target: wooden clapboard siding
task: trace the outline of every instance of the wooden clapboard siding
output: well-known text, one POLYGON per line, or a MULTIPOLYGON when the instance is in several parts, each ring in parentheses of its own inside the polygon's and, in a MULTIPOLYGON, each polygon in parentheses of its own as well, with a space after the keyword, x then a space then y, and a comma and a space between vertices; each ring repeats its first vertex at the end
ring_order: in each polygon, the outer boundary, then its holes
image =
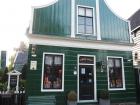
MULTIPOLYGON (((36 46, 36 57, 31 57, 31 46, 33 45, 30 45, 29 50, 29 59, 28 63, 29 65, 31 60, 36 60, 37 62, 37 70, 28 70, 27 75, 27 92, 29 96, 54 95, 56 98, 56 105, 65 105, 66 99, 66 95, 68 91, 73 90, 77 91, 77 76, 73 75, 73 72, 76 65, 77 68, 77 55, 80 54, 91 55, 95 55, 96 59, 96 66, 97 84, 97 94, 98 94, 100 90, 109 88, 108 87, 107 75, 107 71, 105 68, 104 72, 101 72, 100 68, 98 65, 98 61, 106 60, 107 58, 107 56, 116 56, 123 57, 124 59, 125 80, 126 84, 126 90, 122 91, 110 91, 111 98, 111 102, 122 102, 127 101, 134 102, 135 100, 135 86, 134 73, 132 63, 132 61, 129 62, 128 59, 132 59, 132 55, 131 52, 125 51, 113 51, 88 49, 64 47, 47 46, 39 45, 36 46), (64 76, 64 92, 41 92, 41 84, 42 62, 43 52, 62 53, 66 54, 65 55, 65 62, 64 67, 65 65, 64 76)), ((79 104, 82 105, 86 105, 84 104, 79 104)))

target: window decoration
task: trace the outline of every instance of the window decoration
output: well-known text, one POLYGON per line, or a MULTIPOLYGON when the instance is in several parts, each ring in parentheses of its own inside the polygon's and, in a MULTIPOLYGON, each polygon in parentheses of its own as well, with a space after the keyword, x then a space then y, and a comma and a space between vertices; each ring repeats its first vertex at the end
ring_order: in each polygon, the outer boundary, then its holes
POLYGON ((89 35, 94 33, 94 29, 93 31, 94 28, 93 25, 94 27, 93 22, 93 8, 86 7, 78 6, 78 33, 81 34, 89 34, 89 35))
POLYGON ((50 54, 45 53, 47 54, 44 54, 44 58, 43 62, 44 62, 42 74, 43 74, 42 77, 43 75, 42 81, 43 79, 42 86, 42 90, 45 91, 58 91, 56 90, 61 91, 63 90, 63 74, 64 70, 63 68, 64 64, 63 63, 64 59, 63 56, 65 55, 61 54, 54 54, 48 53, 50 54))
POLYGON ((116 57, 108 57, 108 85, 110 90, 114 90, 118 89, 118 90, 126 88, 125 87, 124 74, 123 64, 123 60, 120 56, 120 58, 118 57, 114 58, 116 57))

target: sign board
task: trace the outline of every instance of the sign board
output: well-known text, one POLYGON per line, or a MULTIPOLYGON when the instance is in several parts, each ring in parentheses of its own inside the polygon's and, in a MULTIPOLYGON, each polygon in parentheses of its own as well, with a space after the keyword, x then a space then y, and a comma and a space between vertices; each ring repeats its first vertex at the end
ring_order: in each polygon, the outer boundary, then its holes
POLYGON ((15 75, 11 75, 10 80, 10 86, 11 88, 16 87, 17 83, 17 76, 15 75))

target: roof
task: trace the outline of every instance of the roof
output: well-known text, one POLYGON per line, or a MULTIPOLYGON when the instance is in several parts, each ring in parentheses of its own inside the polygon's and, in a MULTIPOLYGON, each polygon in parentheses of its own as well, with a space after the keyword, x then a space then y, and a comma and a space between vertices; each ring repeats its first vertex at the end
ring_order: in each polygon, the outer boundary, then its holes
POLYGON ((13 70, 7 73, 9 75, 20 75, 21 73, 16 70, 13 70))
POLYGON ((133 30, 140 26, 140 9, 139 9, 127 20, 130 20, 131 28, 131 30, 133 30))
POLYGON ((14 64, 14 69, 19 70, 17 71, 21 71, 23 66, 27 63, 28 55, 28 51, 19 51, 17 54, 14 64))

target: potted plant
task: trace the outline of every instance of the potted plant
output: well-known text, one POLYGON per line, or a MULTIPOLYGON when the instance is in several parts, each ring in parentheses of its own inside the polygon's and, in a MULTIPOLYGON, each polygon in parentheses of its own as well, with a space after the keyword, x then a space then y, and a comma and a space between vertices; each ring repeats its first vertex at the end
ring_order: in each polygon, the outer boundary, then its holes
POLYGON ((110 101, 109 92, 106 90, 101 90, 100 93, 99 101, 99 105, 110 105, 110 101))
POLYGON ((75 91, 71 90, 72 91, 68 92, 67 99, 67 105, 77 105, 77 95, 75 91))

